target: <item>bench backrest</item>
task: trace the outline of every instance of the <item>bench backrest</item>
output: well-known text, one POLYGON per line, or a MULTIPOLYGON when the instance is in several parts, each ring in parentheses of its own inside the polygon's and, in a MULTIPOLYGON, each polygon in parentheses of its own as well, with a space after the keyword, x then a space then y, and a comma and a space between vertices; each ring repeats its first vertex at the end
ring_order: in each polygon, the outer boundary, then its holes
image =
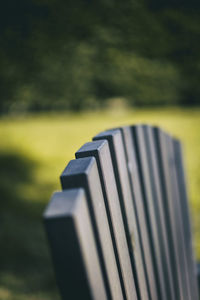
POLYGON ((190 226, 188 203, 180 142, 158 128, 145 125, 133 126, 113 129, 102 132, 94 137, 92 142, 85 143, 76 153, 76 159, 69 162, 60 178, 63 191, 54 194, 44 213, 45 224, 53 260, 58 285, 63 299, 104 299, 173 300, 198 300, 198 290, 192 246, 192 238, 190 226))

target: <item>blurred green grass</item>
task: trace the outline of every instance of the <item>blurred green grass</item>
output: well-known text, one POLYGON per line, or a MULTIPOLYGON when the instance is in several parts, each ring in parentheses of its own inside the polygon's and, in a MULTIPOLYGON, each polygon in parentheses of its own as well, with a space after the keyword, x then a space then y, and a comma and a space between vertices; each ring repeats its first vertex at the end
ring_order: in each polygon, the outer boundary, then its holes
POLYGON ((75 151, 84 143, 91 140, 92 136, 105 129, 117 126, 138 123, 148 123, 160 126, 182 140, 184 147, 192 220, 192 227, 194 235, 196 254, 200 260, 200 202, 199 197, 200 175, 200 109, 189 109, 168 108, 164 109, 133 110, 121 109, 101 112, 73 114, 62 113, 58 114, 41 114, 16 117, 0 118, 0 185, 1 197, 0 232, 0 299, 4 300, 43 299, 59 299, 56 287, 42 222, 42 213, 53 191, 60 188, 59 176, 69 160, 74 158, 75 151))

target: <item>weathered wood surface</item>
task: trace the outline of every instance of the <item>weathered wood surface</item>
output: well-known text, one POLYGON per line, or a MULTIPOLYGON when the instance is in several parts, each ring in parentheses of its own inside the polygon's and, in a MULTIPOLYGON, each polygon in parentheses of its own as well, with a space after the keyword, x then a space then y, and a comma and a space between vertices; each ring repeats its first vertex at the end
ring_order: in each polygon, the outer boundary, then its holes
MULTIPOLYGON (((63 172, 61 176, 61 183, 63 189, 83 187, 85 190, 87 197, 89 209, 92 221, 92 225, 94 229, 98 252, 99 255, 105 282, 107 292, 110 299, 123 299, 123 297, 115 256, 108 222, 107 215, 100 182, 96 161, 94 157, 87 157, 74 160, 71 160, 63 172)), ((137 299, 135 293, 135 289, 134 285, 129 288, 131 289, 129 292, 133 299, 137 299)))
POLYGON ((135 213, 136 221, 137 225, 138 241, 138 249, 135 253, 136 260, 140 262, 138 267, 139 271, 139 276, 145 284, 149 299, 153 299, 151 298, 154 297, 154 290, 153 290, 155 286, 154 281, 152 285, 153 273, 153 269, 151 261, 151 255, 149 246, 149 242, 147 230, 147 225, 145 216, 144 211, 144 207, 143 202, 139 180, 138 166, 136 156, 131 129, 131 128, 127 126, 120 128, 125 151, 126 161, 129 177, 130 185, 135 213), (147 261, 150 261, 150 263, 147 267, 147 261))
POLYGON ((162 266, 162 262, 160 246, 158 228, 157 220, 156 215, 157 208, 153 193, 151 181, 151 177, 148 158, 149 154, 147 151, 150 150, 146 146, 144 133, 142 125, 137 126, 133 126, 132 128, 134 143, 136 151, 136 155, 138 163, 139 175, 142 193, 142 197, 144 202, 145 212, 145 216, 147 221, 147 225, 148 233, 150 244, 153 263, 153 269, 155 277, 156 284, 156 288, 158 292, 158 299, 167 299, 167 292, 165 284, 164 275, 162 266))
POLYGON ((173 274, 174 274, 173 278, 175 285, 176 299, 185 299, 185 289, 183 277, 184 275, 182 271, 181 259, 181 255, 179 247, 178 234, 179 223, 176 215, 176 211, 174 206, 173 183, 171 179, 171 173, 169 165, 167 141, 164 132, 158 128, 154 128, 155 137, 158 149, 158 154, 160 162, 160 175, 162 182, 162 188, 165 210, 167 224, 167 228, 170 248, 171 249, 170 254, 172 262, 173 268, 173 274))
POLYGON ((174 211, 176 212, 176 216, 177 222, 178 224, 176 228, 177 230, 177 236, 179 251, 179 256, 181 260, 181 271, 183 276, 183 280, 184 294, 185 299, 194 299, 189 280, 189 268, 187 259, 186 255, 186 251, 187 247, 185 242, 184 227, 181 211, 181 207, 182 203, 179 192, 178 187, 178 183, 176 173, 176 169, 173 145, 173 141, 171 137, 167 134, 165 134, 165 137, 167 141, 168 159, 168 163, 170 170, 170 175, 172 191, 173 195, 174 211))
POLYGON ((187 264, 188 270, 187 271, 189 275, 190 286, 192 294, 192 299, 199 299, 198 293, 198 289, 196 273, 196 264, 194 258, 192 240, 192 236, 190 224, 190 217, 189 212, 188 197, 186 187, 185 172, 183 162, 183 158, 181 144, 177 139, 173 139, 173 146, 175 161, 176 168, 175 168, 178 185, 179 198, 181 203, 180 207, 184 233, 185 243, 186 254, 187 264))
POLYGON ((122 289, 124 293, 124 297, 128 299, 131 296, 129 292, 132 289, 131 286, 134 286, 134 280, 131 266, 131 262, 129 254, 122 216, 117 189, 110 153, 108 142, 105 140, 96 141, 87 143, 80 148, 76 153, 77 158, 92 156, 96 158, 103 193, 110 227, 111 234, 113 242, 115 254, 121 281, 122 289))
POLYGON ((47 207, 44 214, 45 225, 51 249, 58 285, 63 299, 77 299, 100 300, 108 299, 106 293, 102 276, 99 259, 97 253, 90 217, 88 212, 86 196, 83 189, 73 189, 62 192, 58 192, 53 195, 50 202, 47 207))
POLYGON ((180 142, 158 128, 145 125, 138 125, 113 129, 102 132, 93 138, 93 141, 85 144, 75 153, 77 159, 70 161, 60 177, 63 191, 54 194, 44 214, 45 225, 50 246, 58 283, 63 299, 68 299, 149 300, 198 300, 199 296, 196 269, 193 253, 189 211, 181 146, 180 142))
MULTIPOLYGON (((140 268, 142 267, 141 248, 139 242, 137 223, 136 217, 131 190, 124 148, 122 137, 120 130, 109 130, 104 132, 103 132, 94 137, 94 140, 100 140, 105 139, 108 141, 110 149, 114 171, 120 202, 123 218, 127 240, 134 274, 137 288, 138 296, 144 298, 148 299, 147 289, 145 279, 143 282, 142 272, 140 268)), ((156 288, 152 292, 153 298, 151 299, 156 299, 156 288)))
POLYGON ((156 222, 158 231, 160 247, 161 254, 162 266, 164 274, 164 278, 166 287, 167 298, 176 300, 175 291, 175 287, 173 281, 173 277, 172 264, 170 258, 170 251, 167 234, 167 224, 165 218, 164 205, 163 201, 164 201, 162 194, 161 186, 161 182, 159 174, 159 165, 157 151, 152 127, 145 125, 143 127, 147 152, 148 159, 149 165, 150 177, 151 185, 154 201, 156 218, 156 222))

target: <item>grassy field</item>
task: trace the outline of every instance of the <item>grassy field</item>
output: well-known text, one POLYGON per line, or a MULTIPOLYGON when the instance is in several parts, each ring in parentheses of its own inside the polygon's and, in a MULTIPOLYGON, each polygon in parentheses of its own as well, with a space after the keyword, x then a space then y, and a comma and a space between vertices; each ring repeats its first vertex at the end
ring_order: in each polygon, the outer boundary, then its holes
POLYGON ((56 288, 41 217, 44 209, 53 191, 60 188, 59 176, 70 159, 74 158, 75 151, 84 143, 91 140, 92 136, 104 129, 116 126, 137 123, 149 123, 161 126, 179 138, 183 140, 191 208, 193 230, 195 238, 195 251, 200 260, 200 201, 199 196, 200 188, 200 109, 167 109, 163 110, 156 109, 152 110, 125 110, 77 114, 47 114, 7 118, 0 119, 0 183, 1 197, 0 230, 0 300, 22 300, 26 299, 33 300, 59 299, 56 288))

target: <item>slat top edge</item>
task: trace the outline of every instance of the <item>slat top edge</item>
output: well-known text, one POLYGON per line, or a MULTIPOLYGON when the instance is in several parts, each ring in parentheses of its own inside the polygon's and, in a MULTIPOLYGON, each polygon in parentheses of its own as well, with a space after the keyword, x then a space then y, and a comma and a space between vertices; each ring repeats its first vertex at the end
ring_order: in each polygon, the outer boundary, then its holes
POLYGON ((71 217, 75 215, 77 211, 80 201, 85 197, 85 193, 83 188, 77 188, 73 189, 69 189, 67 190, 54 192, 44 212, 43 217, 45 219, 53 219, 65 217, 71 217))
POLYGON ((116 129, 111 129, 101 132, 95 136, 94 135, 93 140, 98 140, 100 138, 106 137, 105 138, 110 136, 114 136, 121 133, 119 128, 114 128, 116 129))
POLYGON ((96 161, 94 157, 90 156, 92 157, 87 157, 75 159, 70 161, 62 173, 60 177, 61 178, 63 177, 76 175, 83 174, 87 175, 90 171, 95 162, 96 161))
POLYGON ((99 151, 107 144, 108 144, 107 140, 95 140, 93 141, 85 143, 83 146, 82 145, 78 151, 76 151, 75 155, 77 156, 78 153, 91 151, 99 151))

